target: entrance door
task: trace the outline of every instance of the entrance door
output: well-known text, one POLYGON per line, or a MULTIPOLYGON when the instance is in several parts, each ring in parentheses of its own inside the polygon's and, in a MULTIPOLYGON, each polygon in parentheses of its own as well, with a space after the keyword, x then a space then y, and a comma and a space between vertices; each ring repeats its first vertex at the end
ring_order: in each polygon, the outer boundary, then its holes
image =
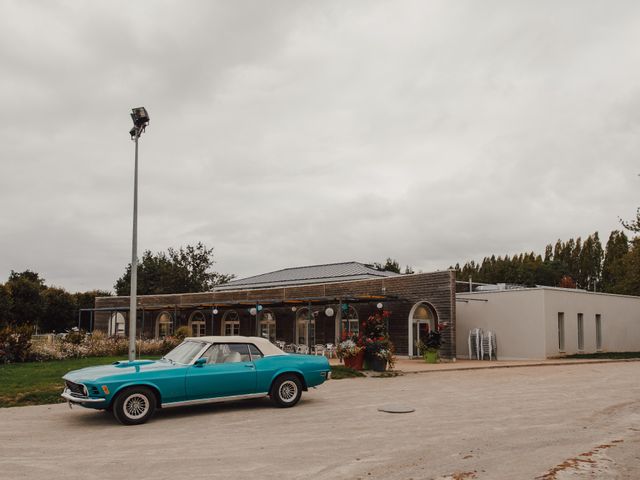
POLYGON ((417 345, 420 339, 424 337, 429 333, 430 329, 429 320, 414 320, 413 325, 413 348, 410 356, 421 356, 423 352, 420 352, 417 345))

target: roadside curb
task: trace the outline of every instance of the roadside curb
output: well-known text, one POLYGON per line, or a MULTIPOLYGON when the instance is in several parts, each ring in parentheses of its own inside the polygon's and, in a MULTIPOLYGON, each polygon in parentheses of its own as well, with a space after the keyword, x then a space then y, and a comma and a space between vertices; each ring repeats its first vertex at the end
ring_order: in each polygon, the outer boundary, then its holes
MULTIPOLYGON (((640 362, 640 358, 635 358, 633 359, 608 359, 582 360, 566 362, 567 361, 533 363, 520 365, 516 364, 479 366, 467 367, 457 367, 437 369, 427 370, 393 370, 400 375, 434 373, 439 373, 455 371, 485 370, 492 369, 519 368, 536 367, 559 366, 581 365, 615 363, 640 362)), ((374 375, 377 377, 381 375, 374 375)))

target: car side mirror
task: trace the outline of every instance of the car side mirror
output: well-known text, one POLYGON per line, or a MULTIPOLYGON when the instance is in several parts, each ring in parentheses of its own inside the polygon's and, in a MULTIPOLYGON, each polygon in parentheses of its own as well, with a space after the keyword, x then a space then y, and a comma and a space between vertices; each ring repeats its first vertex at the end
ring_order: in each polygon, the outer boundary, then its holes
POLYGON ((202 358, 198 358, 194 363, 194 366, 199 367, 200 367, 204 366, 207 362, 207 358, 201 357, 202 358))

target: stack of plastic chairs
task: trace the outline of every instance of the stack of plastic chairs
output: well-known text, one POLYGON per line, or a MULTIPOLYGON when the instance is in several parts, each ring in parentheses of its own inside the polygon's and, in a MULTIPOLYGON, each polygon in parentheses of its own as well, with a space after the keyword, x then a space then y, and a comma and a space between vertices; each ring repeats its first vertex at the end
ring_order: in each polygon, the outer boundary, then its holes
POLYGON ((487 331, 482 334, 481 351, 481 359, 485 360, 484 359, 487 355, 491 361, 492 357, 497 360, 497 345, 496 336, 493 331, 487 331))
POLYGON ((468 339, 469 351, 469 359, 481 360, 481 346, 483 334, 481 328, 475 328, 470 330, 468 339))

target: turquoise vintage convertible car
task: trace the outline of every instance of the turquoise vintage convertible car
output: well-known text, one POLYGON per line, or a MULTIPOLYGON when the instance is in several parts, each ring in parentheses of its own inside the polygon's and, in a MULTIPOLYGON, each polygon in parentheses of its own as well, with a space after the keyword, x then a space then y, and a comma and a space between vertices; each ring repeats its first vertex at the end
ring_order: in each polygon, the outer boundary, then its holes
POLYGON ((220 336, 216 337, 189 337, 160 360, 120 361, 109 365, 86 368, 69 372, 63 377, 66 387, 62 395, 70 404, 77 404, 89 408, 111 410, 118 421, 126 425, 145 423, 153 414, 156 408, 162 408, 269 396, 278 407, 292 407, 299 401, 302 391, 321 384, 331 376, 328 360, 323 356, 297 355, 285 353, 267 340, 259 337, 220 336))

